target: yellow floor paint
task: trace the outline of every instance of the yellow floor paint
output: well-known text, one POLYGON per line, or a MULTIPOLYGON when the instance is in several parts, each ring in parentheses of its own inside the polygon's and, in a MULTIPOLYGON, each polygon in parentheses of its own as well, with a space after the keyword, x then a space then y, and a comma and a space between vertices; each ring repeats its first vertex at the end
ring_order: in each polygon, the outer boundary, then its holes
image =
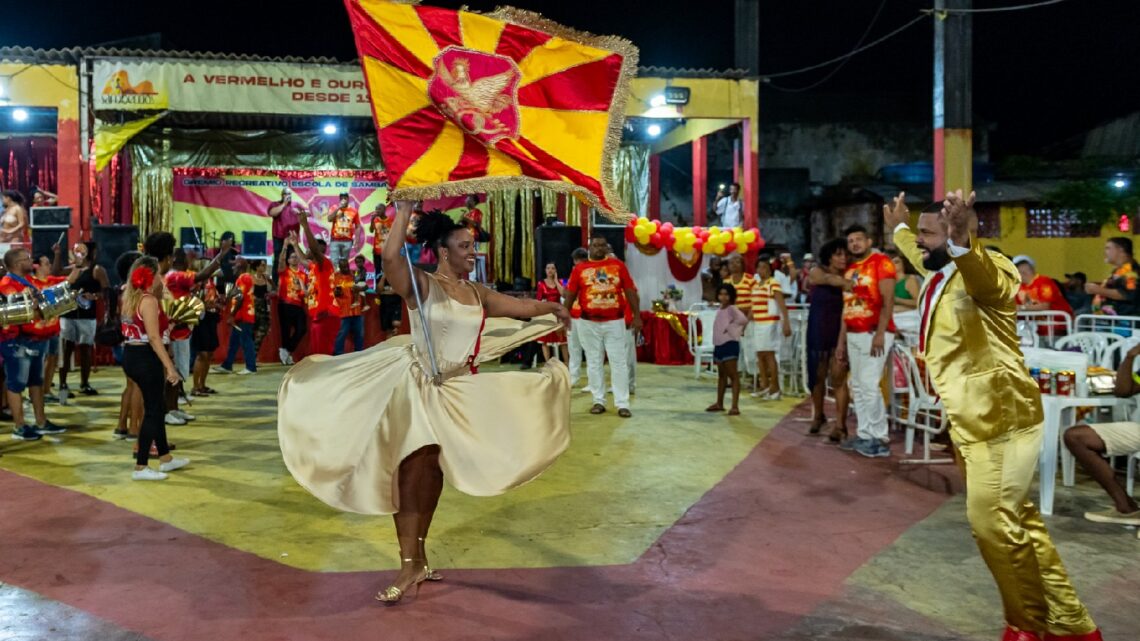
MULTIPOLYGON (((436 566, 470 568, 537 567, 631 563, 690 506, 729 472, 798 401, 763 403, 744 397, 740 418, 703 412, 713 398, 715 381, 708 376, 696 382, 690 368, 640 365, 632 419, 620 419, 612 409, 601 417, 588 414, 590 396, 574 391, 571 448, 537 481, 499 497, 474 498, 446 487, 429 539, 429 551, 436 566)), ((276 391, 285 368, 274 366, 248 377, 211 375, 209 383, 222 393, 188 408, 199 420, 187 426, 169 428, 170 438, 193 463, 164 482, 131 482, 130 443, 111 440, 123 378, 118 368, 104 368, 92 380, 102 396, 78 398, 68 407, 49 406, 49 418, 76 428, 63 435, 29 443, 0 441, 1 468, 89 495, 215 541, 291 566, 314 571, 366 571, 398 567, 392 519, 339 513, 311 497, 291 479, 280 458, 276 435, 276 391)), ((329 425, 329 438, 336 438, 336 425, 329 425)))

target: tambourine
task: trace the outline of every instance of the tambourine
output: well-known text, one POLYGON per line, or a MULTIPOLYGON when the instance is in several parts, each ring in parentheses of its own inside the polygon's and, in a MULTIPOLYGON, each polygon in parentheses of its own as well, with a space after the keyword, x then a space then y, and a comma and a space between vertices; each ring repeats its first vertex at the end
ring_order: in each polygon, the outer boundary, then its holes
POLYGON ((190 296, 185 298, 163 300, 164 311, 169 319, 174 324, 195 325, 199 322, 205 311, 205 303, 197 297, 190 296))

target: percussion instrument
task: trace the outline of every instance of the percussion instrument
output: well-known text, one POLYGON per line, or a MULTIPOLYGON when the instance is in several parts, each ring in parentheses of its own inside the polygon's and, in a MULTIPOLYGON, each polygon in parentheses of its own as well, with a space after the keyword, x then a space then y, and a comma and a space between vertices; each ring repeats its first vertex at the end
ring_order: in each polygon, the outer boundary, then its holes
POLYGON ((45 320, 51 320, 62 316, 77 309, 79 305, 76 296, 67 283, 63 282, 41 289, 37 301, 41 316, 45 320))
POLYGON ((36 317, 36 307, 35 300, 25 292, 19 292, 8 296, 6 300, 0 303, 0 326, 18 325, 33 322, 36 317))

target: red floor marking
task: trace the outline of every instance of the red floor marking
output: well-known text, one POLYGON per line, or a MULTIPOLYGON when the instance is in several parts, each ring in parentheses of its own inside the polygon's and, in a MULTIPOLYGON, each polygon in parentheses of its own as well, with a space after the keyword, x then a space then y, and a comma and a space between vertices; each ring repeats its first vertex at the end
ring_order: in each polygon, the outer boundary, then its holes
POLYGON ((733 471, 701 499, 636 562, 627 566, 447 571, 445 583, 425 584, 416 603, 387 609, 371 599, 392 573, 320 574, 293 569, 224 546, 76 492, 53 487, 7 472, 0 472, 0 579, 72 606, 159 641, 409 638, 414 634, 428 638, 597 639, 665 638, 754 639, 790 628, 823 601, 838 594, 851 573, 940 505, 945 496, 920 489, 892 473, 891 463, 852 456, 800 434, 806 427, 787 418, 733 471))

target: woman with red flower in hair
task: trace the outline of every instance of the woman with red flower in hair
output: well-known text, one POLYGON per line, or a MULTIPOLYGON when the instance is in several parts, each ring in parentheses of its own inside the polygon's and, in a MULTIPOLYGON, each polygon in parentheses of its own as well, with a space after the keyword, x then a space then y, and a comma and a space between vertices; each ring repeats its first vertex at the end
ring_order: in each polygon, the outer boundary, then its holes
POLYGON ((165 383, 176 384, 182 380, 167 350, 171 325, 160 303, 165 293, 164 281, 159 276, 159 263, 154 257, 142 256, 132 265, 121 311, 121 326, 124 339, 123 369, 128 378, 138 386, 143 398, 144 413, 139 434, 135 470, 132 476, 133 480, 165 480, 167 472, 189 465, 189 459, 172 457, 166 436, 165 421, 166 410, 165 383), (152 443, 161 461, 158 472, 147 465, 152 443))

